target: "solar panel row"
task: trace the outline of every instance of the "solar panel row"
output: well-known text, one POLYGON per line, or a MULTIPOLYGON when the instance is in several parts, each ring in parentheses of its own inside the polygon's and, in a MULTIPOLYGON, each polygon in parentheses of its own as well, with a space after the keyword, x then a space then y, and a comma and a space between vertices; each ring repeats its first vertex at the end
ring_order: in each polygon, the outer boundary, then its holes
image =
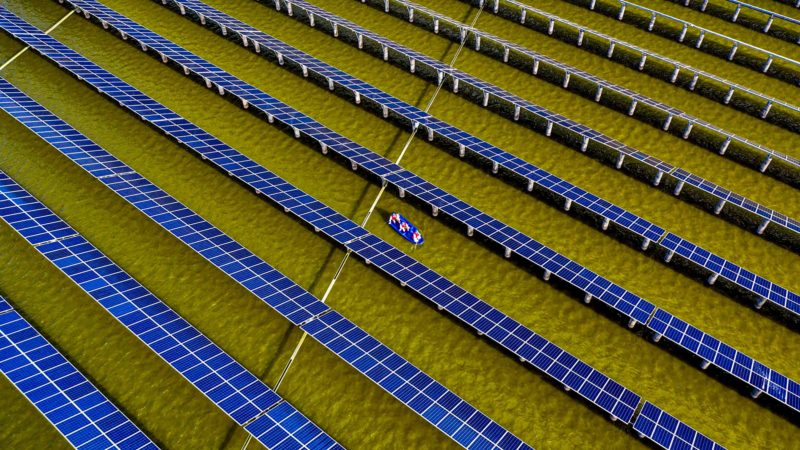
MULTIPOLYGON (((335 231, 326 230, 323 222, 352 222, 266 170, 187 121, 181 130, 174 130, 176 120, 157 120, 154 124, 169 134, 177 136, 188 146, 295 214, 336 240, 335 231)), ((117 185, 117 180, 137 176, 140 184, 147 182, 133 172, 117 176, 105 177, 100 180, 125 197, 133 196, 132 202, 147 214, 170 229, 175 228, 183 230, 175 235, 198 251, 197 242, 201 242, 199 250, 205 257, 207 248, 223 249, 225 259, 219 260, 216 252, 206 257, 249 288, 253 273, 266 264, 196 215, 192 219, 192 223, 206 234, 211 234, 217 240, 211 245, 205 245, 196 232, 190 233, 190 226, 181 226, 171 210, 184 208, 167 194, 148 183, 147 189, 133 190, 127 185, 117 185), (166 206, 149 207, 153 203, 166 206), (220 235, 228 239, 222 243, 220 235)), ((463 321, 471 325, 479 320, 482 327, 486 320, 482 317, 488 313, 494 322, 502 321, 519 335, 506 341, 512 343, 518 357, 525 359, 536 356, 538 349, 546 346, 550 351, 564 352, 555 346, 513 320, 462 290, 433 271, 426 270, 419 278, 437 283, 424 290, 427 298, 445 305, 463 321), (460 301, 448 301, 454 295, 460 301), (531 341, 521 346, 518 341, 531 341)), ((586 389, 577 392, 611 414, 627 423, 632 417, 639 396, 623 388, 604 375, 581 363, 579 372, 558 372, 559 376, 579 380, 586 389)), ((0 27, 7 27, 7 20, 16 23, 14 34, 23 38, 29 33, 49 43, 43 53, 60 59, 74 69, 76 74, 102 91, 104 86, 95 81, 101 78, 129 95, 138 91, 55 40, 0 9, 0 27)), ((171 112, 160 104, 152 113, 142 112, 146 115, 163 116, 171 112)), ((293 296, 306 292, 293 284, 284 286, 293 296)), ((276 289, 266 290, 259 288, 253 291, 262 298, 276 289)), ((128 103, 127 97, 117 96, 117 100, 124 106, 128 103)), ((508 348, 509 344, 497 341, 508 348)), ((31 41, 36 49, 36 40, 31 41)), ((103 158, 112 157, 106 153, 103 158)))
MULTIPOLYGON (((43 204, 33 197, 6 174, 0 171, 0 217, 21 235, 30 244, 134 334, 237 423, 242 426, 284 401, 266 385, 150 292, 74 230, 73 235, 54 242, 36 245, 35 241, 27 238, 27 230, 33 227, 46 227, 57 223, 62 228, 71 228, 43 204)), ((332 438, 321 432, 316 435, 296 434, 288 437, 286 442, 304 448, 342 448, 332 438)), ((284 440, 272 440, 272 435, 261 442, 269 448, 284 444, 284 440)))
MULTIPOLYGON (((81 449, 115 449, 126 450, 159 448, 112 403, 71 363, 5 300, 0 297, 0 370, 15 386, 45 417, 74 448, 81 449)), ((4 176, 0 172, 0 184, 4 176)))
POLYGON ((796 411, 800 411, 800 384, 775 371, 737 350, 663 310, 658 309, 647 326, 654 334, 654 338, 658 340, 663 337, 700 358, 704 361, 703 365, 712 364, 724 372, 752 387, 752 394, 755 398, 765 391, 770 397, 796 411))
MULTIPOLYGON (((446 23, 459 30, 467 30, 479 37, 480 41, 476 41, 476 49, 480 49, 480 42, 489 42, 503 49, 502 60, 507 63, 509 59, 509 52, 513 50, 518 55, 522 55, 539 64, 543 63, 559 70, 565 78, 562 86, 566 86, 571 77, 586 80, 599 87, 594 99, 599 102, 604 91, 614 92, 628 98, 630 102, 628 112, 631 116, 638 104, 643 104, 667 113, 668 117, 660 128, 667 131, 672 123, 673 118, 679 118, 693 124, 699 129, 703 128, 721 135, 725 137, 720 144, 720 153, 730 155, 726 150, 732 141, 748 147, 764 157, 779 158, 800 171, 800 160, 796 158, 775 151, 762 145, 735 134, 680 110, 624 87, 611 82, 542 54, 533 51, 521 45, 508 41, 484 31, 472 28, 465 24, 428 8, 407 0, 398 0, 394 3, 403 5, 409 11, 421 12, 433 19, 433 31, 438 32, 439 22, 446 23)), ((500 60, 500 55, 494 52, 486 53, 500 60)), ((449 37, 456 39, 453 35, 449 37)), ((462 31, 461 36, 466 32, 462 31)), ((551 78, 547 80, 553 82, 551 78)))
MULTIPOLYGON (((504 0, 504 3, 493 3, 495 11, 501 6, 504 12, 518 16, 521 23, 525 24, 528 17, 537 16, 543 18, 550 23, 549 29, 553 29, 556 24, 564 26, 579 34, 583 32, 585 36, 590 36, 606 43, 608 47, 607 54, 608 58, 612 57, 617 46, 625 49, 635 54, 639 61, 658 61, 669 66, 673 67, 673 73, 667 77, 672 84, 676 84, 680 71, 691 75, 691 82, 677 84, 696 93, 718 101, 718 96, 713 90, 695 89, 700 80, 711 80, 722 85, 732 96, 734 92, 743 92, 760 99, 764 102, 760 110, 752 111, 742 107, 736 102, 727 102, 729 106, 765 120, 774 106, 790 112, 800 112, 800 107, 785 102, 781 100, 701 70, 665 56, 645 49, 629 42, 623 41, 611 36, 581 25, 515 0, 504 0), (514 6, 509 9, 508 5, 514 6)), ((473 4, 475 0, 461 0, 473 4)), ((511 20, 504 13, 501 17, 511 20)), ((770 63, 764 67, 769 68, 770 63)), ((654 71, 649 74, 655 75, 654 71)))
MULTIPOLYGON (((760 235, 770 223, 777 225, 794 236, 800 236, 800 222, 743 197, 709 181, 633 148, 563 116, 545 109, 507 92, 492 84, 450 67, 447 64, 402 46, 384 37, 338 17, 303 0, 291 0, 290 4, 304 9, 310 14, 337 24, 336 29, 351 30, 362 39, 366 38, 385 48, 391 49, 418 64, 427 66, 442 77, 449 76, 451 80, 471 86, 484 94, 484 104, 491 97, 516 105, 546 121, 549 136, 553 126, 557 125, 575 134, 585 142, 595 142, 618 153, 617 167, 621 167, 625 157, 631 157, 658 172, 655 179, 661 181, 664 176, 674 179, 677 184, 674 194, 678 195, 687 184, 715 198, 718 204, 735 206, 762 219, 762 225, 757 229, 760 235)), ((405 111, 395 111, 413 123, 423 125, 431 133, 442 137, 460 147, 471 150, 496 164, 534 183, 539 183, 537 175, 540 169, 498 148, 435 118, 418 117, 405 111)), ((382 92, 354 78, 348 88, 354 90, 363 89, 366 97, 381 103, 377 98, 382 92)), ((169 0, 180 4, 199 3, 194 0, 169 0)), ((768 155, 761 167, 765 167, 773 157, 768 155)), ((307 64, 308 70, 314 70, 313 65, 307 64)))
MULTIPOLYGON (((545 247, 454 197, 370 150, 343 137, 264 93, 166 40, 93 0, 72 0, 73 4, 83 7, 84 12, 95 14, 100 20, 153 49, 186 68, 202 67, 198 74, 234 95, 317 140, 376 176, 417 197, 465 224, 468 229, 477 230, 499 244, 558 276, 584 292, 599 298, 629 318, 643 323, 650 315, 652 308, 649 304, 641 307, 642 311, 635 311, 638 300, 630 296, 630 302, 621 302, 605 291, 622 289, 615 286, 593 286, 573 280, 574 274, 562 270, 569 260, 562 264, 536 262, 536 252, 550 252, 545 247), (493 228, 488 230, 483 225, 492 222, 493 228), (498 231, 507 239, 498 239, 498 231), (510 244, 509 236, 517 239, 510 244)), ((369 85, 235 19, 199 1, 193 0, 179 0, 185 12, 191 11, 203 17, 207 23, 215 22, 226 29, 239 34, 250 42, 257 43, 328 77, 345 86, 354 86, 367 96, 390 99, 383 103, 397 105, 391 108, 417 112, 414 117, 423 117, 425 113, 369 85)), ((613 221, 643 237, 658 242, 666 231, 656 225, 546 172, 531 166, 538 173, 537 182, 552 192, 563 195, 603 217, 613 221)), ((775 295, 769 295, 766 300, 795 314, 800 313, 790 302, 782 301, 775 295)), ((735 281, 733 281, 754 294, 753 286, 735 281)), ((585 276, 590 282, 599 275, 586 271, 585 276)), ((775 286, 778 293, 782 288, 758 276, 763 282, 775 286)), ((554 253, 544 255, 544 259, 559 256, 554 253)), ((785 290, 784 296, 798 296, 785 290)), ((728 266, 737 267, 733 262, 724 261, 728 266)))
MULTIPOLYGON (((786 27, 785 30, 797 30, 795 26, 800 25, 800 20, 763 8, 736 0, 727 0, 725 1, 732 4, 736 7, 729 18, 730 22, 742 24, 738 19, 742 9, 761 14, 753 17, 764 18, 760 15, 766 15, 766 21, 759 31, 766 34, 770 34, 772 27, 777 21, 777 25, 786 27)), ((793 43, 800 44, 800 36, 791 39, 786 33, 772 33, 772 35, 779 38, 793 43)), ((699 11, 705 12, 708 4, 708 0, 701 0, 699 11)), ((674 2, 690 8, 691 0, 685 0, 681 2, 674 2)), ((753 29, 750 25, 742 25, 748 28, 753 29)))
MULTIPOLYGON (((4 80, 0 79, 0 107, 6 111, 163 227, 295 324, 310 326, 320 318, 333 314, 330 308, 199 216, 38 104, 4 80)), ((459 398, 441 386, 427 390, 426 385, 419 386, 419 380, 430 377, 381 344, 376 353, 390 359, 392 364, 403 363, 402 384, 394 385, 379 384, 388 392, 409 406, 451 437, 456 438, 451 431, 455 419, 450 418, 445 422, 412 406, 408 400, 419 397, 429 398, 437 403, 430 406, 461 414, 468 405, 463 400, 452 404, 448 399, 459 398)), ((291 431, 299 438, 310 440, 317 429, 313 424, 301 422, 299 413, 283 415, 276 408, 270 410, 269 417, 262 416, 246 426, 253 435, 262 439, 281 439, 285 433, 291 431)), ((468 448, 486 448, 487 442, 495 449, 502 442, 512 442, 517 438, 476 410, 455 429, 474 437, 468 448)), ((265 191, 285 199, 284 205, 299 204, 310 197, 276 177, 275 190, 265 186, 265 191)), ((317 201, 303 203, 317 209, 307 211, 316 216, 315 223, 330 233, 335 233, 336 226, 327 207, 317 201)), ((373 357, 358 359, 350 352, 337 354, 372 379, 369 365, 364 365, 373 357)), ((354 328, 347 336, 359 335, 363 341, 357 341, 361 346, 377 341, 358 328, 354 328)), ((528 449, 527 445, 521 444, 502 448, 528 449)), ((50 217, 46 217, 47 223, 56 222, 50 217)), ((37 212, 34 216, 44 216, 37 212)))
MULTIPOLYGON (((650 23, 645 27, 637 26, 643 29, 673 38, 674 32, 667 33, 663 31, 666 27, 658 28, 654 27, 655 21, 659 18, 671 25, 682 29, 677 41, 697 49, 705 49, 702 46, 705 36, 711 36, 731 49, 725 59, 750 68, 752 63, 745 64, 743 59, 737 61, 734 58, 739 47, 748 50, 748 59, 756 57, 762 58, 765 64, 770 64, 774 61, 778 61, 794 72, 800 71, 800 62, 765 49, 697 25, 685 20, 624 0, 617 0, 619 8, 616 16, 618 20, 623 20, 627 7, 636 10, 650 17, 650 23), (685 40, 688 31, 695 35, 694 39, 685 40)), ((590 0, 589 4, 584 5, 594 12, 595 0, 590 0)), ((766 70, 759 71, 775 78, 776 73, 766 70)), ((722 58, 717 52, 705 51, 710 54, 722 58)))

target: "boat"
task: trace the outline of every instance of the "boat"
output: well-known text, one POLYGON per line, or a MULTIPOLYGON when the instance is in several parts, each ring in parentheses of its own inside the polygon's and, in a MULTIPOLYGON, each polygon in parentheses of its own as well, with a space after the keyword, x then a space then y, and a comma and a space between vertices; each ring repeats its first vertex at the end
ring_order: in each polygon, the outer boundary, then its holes
POLYGON ((396 232, 415 245, 420 245, 425 241, 418 229, 400 214, 394 211, 389 218, 388 223, 396 232))

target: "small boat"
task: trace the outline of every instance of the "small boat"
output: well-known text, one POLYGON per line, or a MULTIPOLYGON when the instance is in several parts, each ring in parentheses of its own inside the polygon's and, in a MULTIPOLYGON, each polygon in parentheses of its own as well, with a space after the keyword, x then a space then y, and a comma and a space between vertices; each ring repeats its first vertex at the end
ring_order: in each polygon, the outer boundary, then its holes
POLYGON ((398 213, 391 213, 388 223, 396 232, 415 245, 419 245, 423 243, 424 239, 418 229, 401 215, 398 213))

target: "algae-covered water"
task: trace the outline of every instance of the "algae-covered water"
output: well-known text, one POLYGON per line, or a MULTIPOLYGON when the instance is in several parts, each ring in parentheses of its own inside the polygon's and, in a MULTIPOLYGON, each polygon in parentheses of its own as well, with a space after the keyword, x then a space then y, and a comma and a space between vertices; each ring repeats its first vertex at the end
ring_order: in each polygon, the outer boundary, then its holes
MULTIPOLYGON (((793 448, 800 442, 800 432, 783 411, 778 413, 603 315, 415 207, 387 192, 367 228, 728 448, 793 448), (426 245, 414 251, 381 222, 388 211, 401 211, 425 232, 426 245)), ((272 387, 301 334, 289 323, 3 112, 0 116, 0 168, 48 205, 122 267, 272 387)), ((536 448, 637 448, 642 441, 375 271, 352 258, 331 293, 329 304, 536 448)), ((242 447, 246 434, 5 225, 0 223, 0 292, 162 447, 176 449, 233 449, 242 447)), ((0 74, 317 296, 322 296, 344 252, 34 53, 29 51, 0 74)), ((768 318, 472 166, 421 140, 414 140, 402 165, 481 209, 796 380, 800 377, 800 337, 795 329, 768 318)), ((52 35, 345 215, 360 223, 378 190, 371 182, 257 118, 76 14, 52 35)), ((431 113, 795 291, 800 290, 800 256, 756 236, 443 90, 434 103, 431 113)), ((454 443, 321 346, 308 340, 279 392, 347 448, 453 448, 454 443)), ((409 134, 339 97, 148 0, 102 0, 111 7, 392 160, 397 157, 409 134)), ((465 48, 456 64, 459 68, 794 217, 800 217, 800 194, 786 185, 465 48)), ((800 136, 484 12, 476 26, 665 102, 780 151, 800 157, 800 136)), ((212 5, 422 108, 435 90, 428 83, 253 0, 207 0, 212 5)), ((562 1, 548 0, 528 3, 797 104, 798 89, 562 1)), ((66 442, 4 378, 0 382, 0 447, 12 449, 67 448, 66 442)), ((451 42, 354 0, 313 0, 318 5, 431 56, 448 62, 457 49, 451 42)), ((795 57, 797 47, 663 1, 645 3, 795 57)), ((44 30, 68 11, 50 0, 7 0, 1 4, 44 30)), ((462 21, 471 21, 477 9, 457 0, 425 0, 423 4, 462 21)), ((0 33, 0 62, 10 58, 22 45, 0 33)))

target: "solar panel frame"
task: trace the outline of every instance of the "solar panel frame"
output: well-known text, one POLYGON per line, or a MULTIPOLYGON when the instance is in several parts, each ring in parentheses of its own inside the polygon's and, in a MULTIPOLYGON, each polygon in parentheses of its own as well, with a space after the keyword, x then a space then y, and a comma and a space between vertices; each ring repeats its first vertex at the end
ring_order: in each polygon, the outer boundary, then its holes
POLYGON ((0 299, 0 371, 44 416, 74 448, 155 450, 159 448, 39 332, 4 300, 0 299))

